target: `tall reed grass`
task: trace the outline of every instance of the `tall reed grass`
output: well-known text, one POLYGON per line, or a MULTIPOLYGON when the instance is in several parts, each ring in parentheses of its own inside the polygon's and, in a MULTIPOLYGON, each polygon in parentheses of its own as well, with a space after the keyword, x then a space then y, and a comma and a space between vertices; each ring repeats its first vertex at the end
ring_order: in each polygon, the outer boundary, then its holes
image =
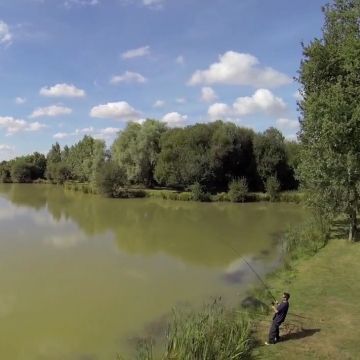
MULTIPOLYGON (((240 311, 225 308, 221 302, 221 299, 215 299, 212 303, 204 305, 201 310, 196 310, 190 307, 183 310, 173 310, 173 319, 169 326, 166 336, 166 343, 165 350, 161 358, 163 360, 212 360, 249 359, 255 343, 253 335, 253 320, 248 311, 240 311)), ((137 360, 155 360, 153 353, 153 343, 144 341, 139 342, 137 360)), ((119 356, 118 359, 124 359, 119 356)))

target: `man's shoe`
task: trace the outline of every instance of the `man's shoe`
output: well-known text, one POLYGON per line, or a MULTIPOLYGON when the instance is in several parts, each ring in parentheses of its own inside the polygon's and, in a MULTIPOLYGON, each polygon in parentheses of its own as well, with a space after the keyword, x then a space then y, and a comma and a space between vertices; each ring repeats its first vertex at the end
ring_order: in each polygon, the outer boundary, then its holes
POLYGON ((273 345, 275 344, 271 343, 265 342, 265 345, 273 345))

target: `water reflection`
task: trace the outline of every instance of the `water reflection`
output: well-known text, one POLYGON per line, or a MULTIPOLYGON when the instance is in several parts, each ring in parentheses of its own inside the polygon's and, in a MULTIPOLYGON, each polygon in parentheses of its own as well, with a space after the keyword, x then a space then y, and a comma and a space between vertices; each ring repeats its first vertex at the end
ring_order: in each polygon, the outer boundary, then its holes
POLYGON ((113 359, 115 353, 127 349, 128 338, 163 332, 166 316, 180 301, 200 305, 212 295, 236 302, 240 300, 237 295, 257 278, 238 255, 225 244, 233 245, 261 275, 269 270, 279 258, 273 242, 274 235, 283 230, 286 222, 299 220, 303 213, 299 206, 278 204, 205 204, 170 202, 159 200, 114 200, 66 191, 60 187, 44 185, 18 185, 0 184, 0 221, 2 233, 0 240, 0 332, 7 335, 0 338, 0 353, 4 359, 40 360, 113 359))
MULTIPOLYGON (((46 227, 53 232, 46 241, 60 247, 73 246, 86 240, 86 238, 101 234, 111 233, 120 251, 130 254, 152 255, 163 253, 176 257, 187 263, 205 266, 225 266, 239 257, 226 244, 231 243, 242 255, 263 252, 275 253, 269 249, 271 235, 284 228, 284 222, 297 221, 302 209, 292 205, 250 204, 239 205, 225 204, 205 204, 168 202, 160 200, 114 200, 66 191, 59 187, 44 185, 6 185, 0 186, 0 192, 15 205, 23 207, 3 210, 0 202, 0 213, 15 213, 25 207, 41 210, 33 214, 35 225, 46 227), (64 229, 73 229, 70 234, 64 233, 64 229), (82 234, 75 229, 78 226, 82 234)), ((268 255, 265 259, 270 260, 268 255)))

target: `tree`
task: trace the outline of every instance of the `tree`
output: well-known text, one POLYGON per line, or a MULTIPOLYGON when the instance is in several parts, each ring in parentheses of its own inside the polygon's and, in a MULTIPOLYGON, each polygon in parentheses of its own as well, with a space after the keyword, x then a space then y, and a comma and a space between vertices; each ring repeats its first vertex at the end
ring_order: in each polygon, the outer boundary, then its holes
POLYGON ((56 143, 52 145, 52 147, 48 153, 46 159, 47 157, 47 161, 51 163, 56 163, 61 161, 61 148, 58 142, 56 142, 56 143))
POLYGON ((318 211, 327 216, 334 216, 345 212, 350 218, 349 240, 354 242, 356 231, 356 219, 358 204, 358 187, 360 180, 360 59, 360 31, 359 27, 360 9, 360 0, 335 0, 333 4, 328 4, 322 8, 325 18, 322 34, 322 38, 313 40, 306 47, 302 42, 303 56, 298 74, 297 80, 301 86, 300 92, 304 98, 297 103, 301 112, 299 138, 301 142, 301 162, 298 168, 298 176, 306 193, 306 203, 309 207, 318 211))
POLYGON ((121 192, 121 189, 125 187, 127 184, 126 174, 125 170, 120 167, 116 162, 112 161, 108 161, 103 163, 100 168, 100 170, 97 174, 95 183, 98 193, 104 196, 113 198, 118 197, 121 192))
POLYGON ((28 163, 23 160, 18 160, 12 165, 11 172, 11 178, 13 182, 24 183, 28 183, 32 181, 32 169, 33 165, 28 163))
POLYGON ((111 157, 119 166, 125 170, 128 180, 133 183, 142 183, 149 186, 153 186, 154 173, 160 151, 160 137, 167 129, 166 123, 151 119, 148 119, 142 124, 132 121, 127 124, 124 130, 119 133, 111 148, 111 157))
POLYGON ((271 127, 264 132, 257 134, 254 138, 254 153, 256 161, 258 173, 264 185, 265 185, 268 178, 276 175, 279 180, 281 185, 285 185, 288 169, 286 159, 286 154, 285 139, 281 132, 275 128, 271 127))

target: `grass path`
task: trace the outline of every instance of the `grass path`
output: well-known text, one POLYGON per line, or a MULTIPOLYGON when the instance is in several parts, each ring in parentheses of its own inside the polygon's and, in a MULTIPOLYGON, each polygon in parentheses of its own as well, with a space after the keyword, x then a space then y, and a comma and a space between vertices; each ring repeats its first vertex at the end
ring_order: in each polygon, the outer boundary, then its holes
MULTIPOLYGON (((334 240, 314 257, 299 264, 296 268, 295 278, 287 284, 284 279, 275 280, 273 286, 275 296, 279 298, 283 291, 287 291, 291 294, 289 314, 280 331, 283 341, 273 346, 263 346, 255 351, 255 357, 259 359, 290 359, 335 360, 360 359, 360 243, 350 244, 341 240, 334 240), (297 317, 291 314, 299 315, 309 319, 297 317)), ((269 316, 260 322, 258 331, 262 341, 266 341, 271 319, 269 316)))

